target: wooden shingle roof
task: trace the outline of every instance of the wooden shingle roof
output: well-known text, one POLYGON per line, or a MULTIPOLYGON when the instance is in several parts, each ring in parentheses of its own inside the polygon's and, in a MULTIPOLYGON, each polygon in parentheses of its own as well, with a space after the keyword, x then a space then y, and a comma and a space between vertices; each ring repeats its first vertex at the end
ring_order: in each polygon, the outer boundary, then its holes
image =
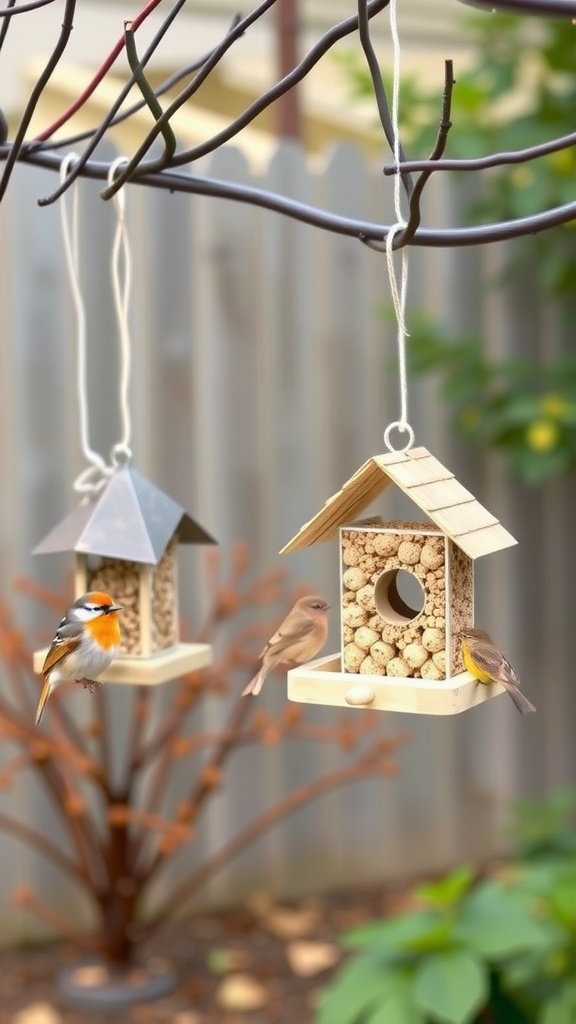
POLYGON ((283 548, 281 553, 286 553, 326 541, 335 536, 342 525, 349 524, 389 486, 393 483, 410 498, 442 532, 452 539, 457 546, 473 559, 514 545, 516 541, 491 513, 479 503, 469 491, 457 481, 453 474, 422 446, 405 452, 393 452, 374 456, 366 461, 335 495, 328 499, 325 505, 283 548))

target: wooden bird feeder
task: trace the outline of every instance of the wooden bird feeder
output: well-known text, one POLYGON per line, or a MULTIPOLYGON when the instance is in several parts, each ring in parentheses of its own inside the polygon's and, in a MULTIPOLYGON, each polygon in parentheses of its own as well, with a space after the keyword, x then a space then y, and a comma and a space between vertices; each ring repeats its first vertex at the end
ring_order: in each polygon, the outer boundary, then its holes
POLYGON ((341 614, 341 652, 288 671, 288 698, 300 702, 441 715, 456 714, 505 691, 499 684, 481 685, 462 668, 459 631, 474 624, 474 563, 477 558, 511 546, 517 542, 451 473, 422 446, 405 452, 393 452, 371 457, 280 552, 287 553, 340 536, 341 614), (389 485, 397 485, 428 518, 428 522, 387 522, 380 518, 356 519, 389 485))
MULTIPOLYGON (((139 685, 158 684, 212 663, 211 645, 182 643, 179 638, 176 547, 178 543, 213 544, 215 540, 175 502, 128 465, 115 471, 97 495, 83 500, 77 508, 52 530, 34 550, 34 555, 68 551, 75 552, 75 596, 94 590, 108 592, 123 609, 120 615, 122 638, 121 652, 99 681, 139 685)), ((46 650, 34 653, 34 671, 41 672, 46 650)))

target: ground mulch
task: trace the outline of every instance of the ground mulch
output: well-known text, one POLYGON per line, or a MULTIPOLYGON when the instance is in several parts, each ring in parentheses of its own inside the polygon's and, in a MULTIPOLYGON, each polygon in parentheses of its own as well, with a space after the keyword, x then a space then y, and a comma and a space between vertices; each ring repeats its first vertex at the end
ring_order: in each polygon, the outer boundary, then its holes
POLYGON ((66 1004, 56 985, 58 971, 77 955, 67 944, 54 943, 43 947, 0 951, 0 1024, 106 1024, 113 1020, 123 1024, 312 1024, 319 994, 344 958, 337 940, 343 931, 362 922, 379 916, 405 901, 405 889, 378 886, 280 905, 261 894, 247 905, 218 913, 204 914, 167 926, 148 952, 150 956, 166 958, 175 965, 179 981, 176 991, 162 999, 112 1012, 78 1010, 66 1004))

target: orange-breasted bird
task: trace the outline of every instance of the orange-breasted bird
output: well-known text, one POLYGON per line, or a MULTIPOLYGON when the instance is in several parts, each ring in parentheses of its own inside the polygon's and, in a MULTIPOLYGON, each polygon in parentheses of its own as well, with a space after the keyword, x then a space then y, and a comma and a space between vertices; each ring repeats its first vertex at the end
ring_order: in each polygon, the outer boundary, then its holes
POLYGON ((46 656, 42 670, 44 682, 36 714, 36 726, 40 722, 46 703, 56 685, 65 680, 92 681, 108 667, 119 651, 121 638, 118 612, 122 609, 106 592, 92 591, 77 599, 62 618, 46 656))
POLYGON ((523 714, 536 711, 535 707, 521 691, 520 682, 511 664, 497 645, 484 630, 473 628, 466 628, 461 630, 462 646, 462 656, 466 670, 480 682, 485 684, 492 681, 500 683, 506 690, 518 710, 523 714))
POLYGON ((263 660, 259 670, 243 690, 243 695, 251 694, 256 695, 260 692, 267 675, 274 668, 283 663, 291 667, 305 663, 316 655, 325 644, 328 632, 327 611, 329 607, 322 597, 314 595, 299 598, 280 626, 267 643, 259 656, 263 660))

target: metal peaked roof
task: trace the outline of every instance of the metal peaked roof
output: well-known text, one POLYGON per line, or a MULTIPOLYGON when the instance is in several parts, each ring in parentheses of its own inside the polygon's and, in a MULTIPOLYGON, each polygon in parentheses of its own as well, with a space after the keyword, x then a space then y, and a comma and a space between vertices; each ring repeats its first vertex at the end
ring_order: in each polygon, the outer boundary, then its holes
POLYGON ((34 555, 70 551, 150 564, 158 564, 173 534, 182 543, 216 543, 214 539, 186 513, 184 509, 130 466, 124 466, 113 473, 104 486, 93 498, 86 499, 56 526, 34 549, 34 555))
POLYGON ((280 550, 283 554, 326 541, 335 536, 342 525, 349 524, 389 486, 394 483, 427 515, 432 522, 472 559, 503 549, 517 542, 498 520, 479 503, 470 492, 457 481, 453 474, 422 446, 405 452, 386 453, 369 458, 334 496, 328 499, 323 509, 301 528, 299 532, 280 550))

